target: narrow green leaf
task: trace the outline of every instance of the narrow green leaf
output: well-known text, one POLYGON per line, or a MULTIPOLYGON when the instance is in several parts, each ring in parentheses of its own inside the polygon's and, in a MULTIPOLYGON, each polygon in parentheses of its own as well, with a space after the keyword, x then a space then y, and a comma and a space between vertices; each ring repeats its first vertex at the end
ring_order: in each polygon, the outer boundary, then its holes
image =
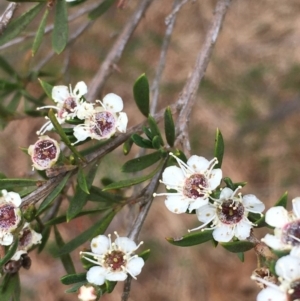
POLYGON ((3 45, 19 35, 35 17, 39 12, 45 5, 45 3, 41 3, 33 7, 22 15, 8 24, 8 25, 4 32, 0 37, 0 46, 3 45))
POLYGON ((131 138, 136 145, 143 148, 148 148, 153 149, 153 146, 151 141, 147 139, 142 138, 141 136, 137 134, 133 134, 131 137, 131 138))
POLYGON ((37 216, 41 214, 57 197, 63 189, 65 186, 67 182, 70 177, 71 173, 68 173, 62 180, 55 188, 55 189, 51 191, 51 192, 44 200, 40 205, 37 212, 37 216))
POLYGON ((9 103, 6 108, 10 111, 14 113, 15 113, 20 102, 21 98, 21 94, 17 92, 13 97, 9 103))
POLYGON ((239 182, 233 183, 231 179, 228 177, 224 177, 223 180, 228 188, 232 189, 234 192, 239 186, 243 187, 248 183, 246 182, 239 182))
POLYGON ((43 229, 41 235, 42 233, 42 241, 40 245, 38 247, 38 253, 41 253, 45 246, 49 238, 51 230, 51 227, 48 227, 48 226, 43 229))
POLYGON ((36 186, 38 182, 42 183, 40 182, 42 181, 31 180, 33 179, 0 179, 0 190, 5 189, 9 189, 17 187, 21 187, 36 186))
POLYGON ((123 145, 123 153, 124 155, 128 155, 130 151, 133 144, 133 140, 130 138, 128 139, 127 140, 123 145))
POLYGON ((14 77, 18 77, 15 69, 1 56, 0 57, 0 68, 7 73, 10 77, 10 78, 14 77))
POLYGON ((47 96, 51 99, 52 99, 52 92, 53 86, 46 82, 40 79, 38 79, 40 84, 42 87, 47 96))
POLYGON ((11 245, 9 249, 5 255, 0 261, 0 269, 2 270, 3 265, 8 262, 15 253, 17 249, 19 241, 18 240, 17 238, 12 245, 11 245))
POLYGON ((135 101, 137 105, 137 106, 143 115, 147 117, 148 116, 150 111, 149 104, 149 83, 147 77, 143 73, 136 81, 133 87, 133 93, 135 101))
POLYGON ((106 287, 106 291, 107 293, 111 293, 114 289, 117 283, 117 281, 111 281, 105 280, 106 287))
POLYGON ((201 244, 210 240, 213 238, 212 234, 213 230, 204 230, 206 231, 202 231, 185 235, 185 236, 178 238, 172 238, 170 237, 166 238, 167 241, 172 244, 176 246, 185 247, 192 246, 196 245, 201 244))
MULTIPOLYGON (((70 205, 67 212, 67 221, 69 221, 73 218, 78 215, 86 203, 88 198, 88 194, 84 191, 83 191, 79 185, 78 186, 77 184, 75 193, 73 197, 70 202, 70 205)), ((87 190, 88 192, 91 187, 94 179, 99 165, 98 164, 94 164, 89 171, 86 177, 86 182, 87 190)))
POLYGON ((148 249, 138 254, 139 258, 140 257, 145 261, 149 258, 150 254, 150 251, 152 250, 148 249))
POLYGON ((86 279, 85 281, 84 281, 77 283, 70 288, 66 290, 65 289, 65 293, 74 293, 78 292, 79 288, 87 283, 86 279))
MULTIPOLYGON (((88 196, 88 200, 91 201, 96 202, 115 203, 116 203, 120 202, 123 198, 123 196, 118 194, 109 193, 104 191, 100 188, 95 186, 92 186, 90 190, 90 195, 88 196)), ((107 185, 109 185, 108 183, 107 185)))
POLYGON ((163 147, 164 144, 160 131, 156 122, 154 118, 150 115, 148 117, 148 122, 151 132, 153 136, 153 138, 156 136, 158 136, 160 141, 160 145, 162 145, 163 147))
POLYGON ((64 245, 59 251, 57 255, 57 256, 61 256, 65 254, 67 254, 71 252, 84 243, 88 240, 90 240, 98 235, 103 234, 106 230, 116 213, 116 211, 110 211, 105 217, 97 222, 91 227, 87 230, 83 232, 74 239, 64 245))
MULTIPOLYGON (((86 194, 90 194, 89 189, 87 182, 86 177, 84 173, 82 168, 80 167, 78 171, 77 180, 77 182, 82 191, 86 193, 86 194)), ((97 169, 96 170, 97 172, 97 169)))
POLYGON ((85 161, 84 157, 79 153, 73 145, 72 145, 67 136, 64 132, 55 115, 52 109, 50 109, 49 112, 48 116, 57 132, 60 136, 63 142, 64 142, 77 158, 83 161, 85 161))
POLYGON ((218 159, 218 163, 214 166, 215 170, 217 168, 221 168, 222 163, 223 159, 224 151, 224 141, 221 133, 219 129, 218 128, 216 132, 215 141, 214 156, 218 159))
POLYGON ((56 2, 54 27, 52 37, 52 46, 54 50, 57 54, 60 54, 64 49, 68 41, 68 21, 67 4, 65 0, 57 0, 56 2))
POLYGON ((94 20, 99 17, 107 11, 112 5, 116 0, 104 0, 101 4, 90 12, 88 16, 91 20, 94 20))
POLYGON ((150 154, 133 159, 126 162, 122 167, 122 171, 125 172, 135 172, 140 171, 146 168, 151 166, 157 162, 161 159, 161 152, 160 152, 157 151, 150 154))
POLYGON ((164 121, 165 133, 166 139, 169 145, 172 147, 174 146, 175 138, 175 126, 170 107, 167 107, 164 114, 164 121))
POLYGON ((64 276, 60 278, 60 282, 61 280, 62 284, 67 285, 74 284, 80 282, 86 281, 86 273, 80 273, 78 274, 72 273, 69 274, 64 276))
POLYGON ((117 182, 115 182, 103 188, 103 192, 104 191, 123 188, 135 185, 143 182, 150 179, 158 172, 161 167, 161 165, 159 165, 154 171, 149 174, 148 175, 130 179, 124 180, 117 182))
POLYGON ((237 255, 241 262, 244 262, 244 253, 243 252, 239 252, 238 254, 237 252, 237 255))
MULTIPOLYGON (((76 273, 74 265, 70 255, 68 254, 64 254, 66 255, 62 255, 60 258, 65 269, 67 273, 71 274, 75 274, 76 273)), ((56 226, 54 226, 54 230, 56 243, 59 248, 62 248, 65 244, 56 226)))
POLYGON ((255 244, 251 243, 253 242, 245 241, 231 241, 233 242, 221 243, 220 243, 224 248, 230 252, 235 253, 245 252, 250 250, 250 249, 254 248, 255 244))
POLYGON ((146 135, 148 139, 152 141, 152 140, 154 136, 153 132, 152 134, 149 128, 144 126, 142 128, 143 131, 146 135))
POLYGON ((288 196, 288 192, 285 192, 276 203, 274 206, 281 206, 285 208, 287 207, 288 196))
POLYGON ((20 285, 19 273, 15 273, 13 274, 8 274, 7 278, 8 276, 9 278, 7 284, 2 292, 0 292, 1 297, 1 301, 19 301, 20 299, 21 288, 20 285))
POLYGON ((155 136, 152 141, 152 145, 154 149, 161 149, 161 140, 159 136, 155 136))
POLYGON ((40 46, 43 39, 46 25, 47 21, 47 18, 49 13, 49 9, 47 8, 45 11, 41 21, 37 30, 35 38, 33 43, 32 50, 32 56, 34 56, 38 50, 40 46))

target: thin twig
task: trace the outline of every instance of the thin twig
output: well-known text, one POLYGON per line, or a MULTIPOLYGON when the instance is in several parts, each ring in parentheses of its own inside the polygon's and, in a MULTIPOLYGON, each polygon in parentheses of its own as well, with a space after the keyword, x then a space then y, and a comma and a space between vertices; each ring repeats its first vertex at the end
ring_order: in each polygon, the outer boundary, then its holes
POLYGON ((13 3, 9 3, 3 14, 0 17, 0 35, 3 34, 4 31, 8 24, 11 20, 16 9, 19 5, 18 3, 12 2, 13 3))
POLYGON ((135 29, 139 23, 143 16, 146 10, 149 6, 153 0, 144 0, 140 2, 138 7, 134 13, 129 19, 122 32, 117 39, 114 44, 111 50, 108 54, 106 58, 93 78, 89 86, 89 91, 87 97, 91 102, 96 99, 104 84, 106 80, 110 75, 112 73, 114 64, 116 64, 120 59, 124 49, 128 42, 135 29))
POLYGON ((172 22, 172 20, 176 14, 180 11, 181 7, 189 1, 190 0, 181 0, 181 2, 176 1, 178 2, 173 6, 173 9, 171 13, 166 17, 165 22, 168 27, 170 25, 168 24, 172 22))
POLYGON ((221 28, 225 15, 230 4, 231 0, 219 0, 216 5, 213 20, 211 26, 206 35, 205 40, 203 46, 198 55, 196 63, 193 71, 191 76, 185 85, 182 93, 178 102, 179 104, 183 106, 178 119, 177 124, 176 130, 179 134, 178 138, 176 142, 181 144, 183 149, 186 153, 190 153, 190 146, 188 136, 188 125, 191 109, 195 101, 195 96, 199 86, 204 76, 206 70, 213 50, 221 28))

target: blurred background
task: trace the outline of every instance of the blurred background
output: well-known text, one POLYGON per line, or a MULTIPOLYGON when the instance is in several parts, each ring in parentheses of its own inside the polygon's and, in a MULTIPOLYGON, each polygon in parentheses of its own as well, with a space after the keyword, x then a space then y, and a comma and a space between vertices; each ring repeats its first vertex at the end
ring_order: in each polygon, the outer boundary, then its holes
MULTIPOLYGON (((296 0, 283 1, 279 0, 250 1, 233 0, 227 15, 204 79, 199 88, 190 123, 190 133, 192 153, 212 159, 216 127, 221 129, 226 147, 222 168, 224 176, 230 176, 234 182, 244 181, 248 183, 242 192, 254 194, 270 208, 285 191, 289 191, 289 200, 299 195, 300 159, 299 153, 300 101, 300 2, 296 0)), ((249 276, 256 267, 256 258, 252 251, 245 254, 245 262, 241 263, 236 255, 227 252, 219 246, 214 250, 210 242, 189 248, 175 247, 166 242, 165 237, 179 237, 199 224, 194 216, 174 215, 165 208, 163 198, 156 198, 140 236, 144 242, 143 249, 151 248, 151 255, 137 281, 133 281, 130 300, 162 300, 249 301, 255 300, 259 289, 249 276)), ((126 48, 114 74, 109 78, 99 98, 110 92, 120 95, 124 101, 124 111, 129 115, 129 128, 143 120, 133 101, 132 86, 138 76, 145 72, 151 83, 154 77, 166 28, 164 19, 171 13, 173 1, 154 1, 144 16, 126 48)), ((123 9, 118 9, 115 5, 99 19, 66 51, 56 56, 44 66, 43 71, 56 76, 56 84, 73 85, 82 80, 88 84, 103 61, 121 30, 136 8, 139 0, 127 0, 123 9)), ((160 88, 159 109, 176 101, 192 69, 210 23, 216 1, 200 0, 186 3, 178 15, 169 50, 160 88)), ((30 271, 22 270, 21 276, 23 291, 21 301, 62 301, 77 300, 77 296, 63 293, 67 288, 58 279, 65 274, 60 261, 52 258, 53 244, 51 239, 44 252, 37 256, 35 251, 30 254, 32 265, 30 271)), ((36 132, 44 122, 43 118, 28 117, 9 123, 0 134, 0 171, 11 177, 35 177, 29 158, 18 147, 27 147, 36 141, 36 132)), ((21 74, 25 74, 45 58, 51 49, 51 38, 46 34, 42 47, 33 59, 30 50, 33 40, 29 38, 16 46, 0 48, 0 52, 21 74)), ((121 173, 120 166, 135 155, 138 149, 134 148, 128 157, 122 156, 122 150, 118 149, 103 160, 99 171, 98 184, 103 176, 122 179, 128 176, 121 173)), ((82 217, 58 228, 67 242, 89 227, 97 218, 82 217)), ((126 235, 132 221, 126 208, 115 218, 107 233, 117 230, 120 235, 126 235)), ((120 300, 123 284, 119 283, 112 295, 106 295, 100 300, 120 300)), ((34 95, 39 95, 42 91, 36 81, 27 85, 28 91, 34 95)), ((86 15, 70 23, 70 33, 88 19, 86 15)), ((78 252, 73 252, 72 257, 76 263, 77 271, 82 271, 78 252)), ((33 4, 22 4, 17 13, 21 13, 33 4)), ((38 22, 25 30, 25 34, 35 31, 38 22)), ((69 7, 69 15, 74 14, 81 6, 69 7)), ((8 4, 1 0, 0 13, 8 4)), ((261 238, 266 232, 259 230, 255 234, 261 238)))

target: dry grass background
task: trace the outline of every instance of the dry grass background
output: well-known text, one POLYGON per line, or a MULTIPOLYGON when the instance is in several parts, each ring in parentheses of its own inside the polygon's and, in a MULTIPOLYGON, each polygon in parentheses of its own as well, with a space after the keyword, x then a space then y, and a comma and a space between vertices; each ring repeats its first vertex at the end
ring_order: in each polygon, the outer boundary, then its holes
MULTIPOLYGON (((226 151, 223 164, 223 175, 231 177, 235 181, 248 181, 243 193, 254 193, 269 207, 288 189, 290 199, 299 195, 300 158, 299 153, 300 99, 299 95, 300 79, 300 2, 296 0, 285 1, 277 0, 254 1, 234 0, 229 10, 205 77, 197 95, 197 101, 190 120, 190 129, 192 153, 212 157, 214 134, 217 127, 221 128, 226 144, 226 151)), ((259 288, 249 279, 257 258, 250 252, 246 253, 246 263, 240 263, 236 255, 228 253, 220 247, 213 249, 210 243, 189 248, 179 248, 169 245, 164 238, 168 236, 179 237, 198 224, 193 216, 178 216, 171 213, 164 206, 163 199, 156 199, 139 238, 145 242, 144 248, 151 248, 151 255, 137 281, 133 281, 130 300, 155 300, 254 301, 259 288)), ((118 66, 119 70, 107 82, 102 94, 113 92, 122 96, 131 126, 142 120, 141 114, 137 112, 132 96, 132 85, 138 76, 145 72, 151 81, 154 75, 160 52, 160 47, 165 29, 164 19, 171 9, 172 1, 154 1, 131 39, 118 66)), ((193 67, 196 56, 210 22, 215 1, 207 0, 198 0, 185 5, 178 16, 161 85, 160 108, 175 101, 193 67)), ((60 84, 75 83, 80 80, 89 81, 105 57, 120 30, 134 9, 138 1, 130 0, 124 10, 113 8, 98 20, 71 48, 68 54, 69 64, 67 72, 58 79, 60 84)), ((65 288, 57 279, 65 273, 60 262, 51 258, 52 242, 41 255, 32 254, 33 264, 30 270, 21 272, 23 290, 22 301, 62 301, 77 300, 76 295, 64 295, 65 288)), ((44 121, 30 118, 10 123, 0 135, 0 170, 10 177, 20 177, 28 174, 30 162, 17 146, 27 146, 36 140, 35 132, 44 121)), ((29 56, 30 42, 21 47, 13 47, 0 53, 6 57, 23 73, 47 54, 51 41, 47 35, 43 47, 33 60, 29 56)), ((120 178, 124 177, 119 171, 119 166, 128 159, 121 155, 121 150, 117 150, 104 160, 99 174, 120 178)), ((67 242, 89 226, 94 221, 86 218, 80 218, 58 228, 67 242)), ((125 209, 113 222, 108 232, 117 229, 121 235, 125 235, 131 222, 130 216, 125 209)), ((59 75, 66 58, 65 53, 53 59, 46 69, 59 75)), ((101 300, 119 300, 123 285, 119 283, 112 295, 104 296, 101 300)), ((38 84, 32 84, 29 88, 32 93, 39 92, 38 84)), ((74 261, 78 262, 78 251, 72 254, 74 261)), ((72 23, 71 28, 81 23, 82 19, 72 23)), ((76 270, 81 271, 79 262, 76 270)), ((73 12, 78 8, 72 8, 69 13, 73 12)), ((256 234, 262 237, 263 231, 256 234)), ((6 5, 1 2, 0 9, 6 5)))

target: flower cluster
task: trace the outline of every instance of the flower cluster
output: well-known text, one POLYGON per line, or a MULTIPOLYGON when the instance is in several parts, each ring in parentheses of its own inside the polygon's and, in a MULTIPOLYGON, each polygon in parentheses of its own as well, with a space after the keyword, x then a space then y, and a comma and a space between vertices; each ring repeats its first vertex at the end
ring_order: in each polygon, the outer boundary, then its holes
POLYGON ((163 173, 161 182, 166 185, 167 190, 176 190, 176 192, 172 192, 157 194, 153 196, 166 195, 165 204, 170 211, 179 214, 187 211, 191 212, 195 209, 198 220, 204 224, 192 230, 203 229, 210 223, 209 229, 214 229, 213 236, 216 241, 223 242, 228 242, 234 237, 243 240, 250 236, 250 231, 254 224, 250 222, 247 217, 249 212, 257 213, 261 214, 265 207, 263 203, 253 195, 246 195, 236 194, 240 187, 234 191, 227 187, 222 189, 218 199, 212 197, 211 195, 221 183, 222 177, 222 170, 214 167, 218 163, 216 158, 210 161, 202 157, 194 155, 190 157, 186 164, 171 153, 178 163, 180 167, 174 166, 167 167, 163 173))
POLYGON ((100 285, 104 284, 105 280, 114 281, 123 281, 127 278, 128 274, 135 279, 137 275, 139 275, 144 264, 144 260, 136 255, 133 254, 143 242, 138 245, 132 240, 126 237, 119 237, 115 231, 116 239, 112 244, 111 235, 106 236, 100 235, 92 239, 91 244, 91 252, 82 252, 80 253, 83 258, 96 265, 89 269, 86 276, 89 283, 96 285, 100 285))

